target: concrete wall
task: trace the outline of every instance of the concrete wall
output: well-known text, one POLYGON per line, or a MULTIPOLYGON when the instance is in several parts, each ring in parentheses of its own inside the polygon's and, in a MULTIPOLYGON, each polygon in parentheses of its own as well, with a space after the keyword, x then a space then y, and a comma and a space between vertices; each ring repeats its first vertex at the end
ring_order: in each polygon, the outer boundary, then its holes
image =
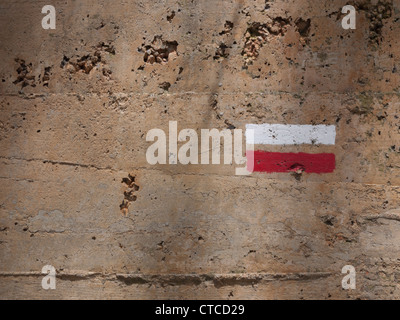
MULTIPOLYGON (((400 298, 400 184, 400 98, 399 94, 400 46, 400 1, 290 0, 113 1, 109 0, 42 1, 2 0, 0 7, 0 293, 1 299, 20 298, 95 298, 154 299, 158 298, 283 299, 341 299, 400 298), (168 121, 178 121, 179 129, 244 129, 247 123, 315 124, 336 125, 336 146, 287 146, 287 152, 333 152, 336 157, 336 171, 328 174, 255 173, 246 177, 235 176, 235 165, 149 165, 146 159, 146 133, 155 127, 168 131, 168 121), (357 30, 343 30, 341 8, 352 3, 357 9, 357 30), (57 268, 57 290, 42 290, 42 267, 49 264, 57 268), (353 265, 357 271, 357 290, 343 290, 341 269, 344 265, 353 265), (57 13, 56 30, 43 30, 41 8, 47 4, 55 5, 57 13), (165 59, 156 61, 155 51, 165 59)), ((265 150, 282 151, 282 147, 270 146, 265 150)))

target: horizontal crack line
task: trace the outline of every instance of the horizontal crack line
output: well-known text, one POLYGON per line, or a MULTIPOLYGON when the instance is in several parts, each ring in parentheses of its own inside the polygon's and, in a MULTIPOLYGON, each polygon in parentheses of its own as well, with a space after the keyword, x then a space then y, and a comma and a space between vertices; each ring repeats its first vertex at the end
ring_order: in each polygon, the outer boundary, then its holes
MULTIPOLYGON (((237 176, 234 174, 204 173, 198 172, 175 172, 168 170, 164 170, 160 168, 142 167, 144 166, 137 167, 133 167, 130 169, 125 170, 121 169, 117 169, 110 167, 99 167, 94 165, 52 160, 43 159, 35 158, 29 159, 14 157, 8 157, 0 156, 0 159, 21 161, 32 162, 34 161, 39 162, 46 164, 60 165, 77 167, 86 168, 92 168, 98 170, 109 171, 117 173, 118 172, 127 172, 137 170, 162 172, 166 175, 173 176, 193 176, 216 177, 234 177, 240 179, 244 178, 249 179, 277 181, 285 181, 289 182, 292 180, 278 179, 274 178, 270 178, 265 175, 259 175, 237 176)), ((391 185, 375 183, 348 182, 346 181, 308 181, 308 183, 342 184, 359 185, 366 186, 395 187, 400 187, 400 185, 391 185)), ((12 180, 13 178, 4 177, 0 177, 0 179, 8 179, 12 180)), ((34 180, 30 179, 20 179, 23 180, 27 180, 31 182, 34 180)))
MULTIPOLYGON (((100 278, 104 280, 120 282, 127 286, 134 285, 155 285, 176 286, 180 285, 197 286, 203 283, 211 282, 216 287, 232 286, 236 285, 249 286, 265 282, 280 281, 307 281, 327 278, 335 275, 337 273, 329 272, 301 273, 251 273, 247 274, 243 273, 239 274, 136 274, 85 272, 80 271, 72 272, 73 271, 65 272, 64 271, 56 274, 57 279, 68 281, 80 281, 89 280, 95 278, 100 278)), ((0 277, 42 277, 46 275, 39 272, 0 272, 0 277)))
MULTIPOLYGON (((127 95, 127 97, 148 97, 155 96, 153 97, 162 96, 182 96, 186 95, 199 96, 206 96, 215 95, 222 96, 245 95, 273 95, 286 94, 296 96, 300 95, 305 96, 310 95, 315 93, 319 95, 326 95, 331 94, 345 96, 355 96, 359 95, 359 92, 346 92, 324 91, 311 91, 293 92, 282 90, 267 90, 265 91, 251 91, 245 92, 241 91, 225 92, 216 92, 212 91, 206 92, 186 91, 182 92, 162 93, 153 92, 145 93, 134 93, 126 94, 126 92, 114 92, 114 94, 122 93, 127 95)), ((69 96, 76 97, 81 96, 92 97, 97 97, 101 96, 108 97, 111 95, 107 93, 90 93, 86 92, 78 93, 70 93, 66 92, 56 93, 47 93, 17 94, 19 93, 2 93, 0 96, 5 97, 18 97, 24 99, 29 99, 44 98, 54 96, 69 96)), ((381 95, 391 95, 398 96, 398 92, 394 91, 385 92, 377 91, 365 91, 367 94, 380 96, 381 95)))
POLYGON ((30 162, 41 162, 44 164, 60 165, 77 167, 86 168, 92 168, 98 170, 104 170, 116 172, 119 171, 115 169, 110 167, 99 167, 94 165, 88 164, 75 163, 71 162, 63 161, 59 161, 43 159, 35 158, 29 159, 14 157, 8 157, 0 156, 0 159, 11 160, 23 161, 30 162))

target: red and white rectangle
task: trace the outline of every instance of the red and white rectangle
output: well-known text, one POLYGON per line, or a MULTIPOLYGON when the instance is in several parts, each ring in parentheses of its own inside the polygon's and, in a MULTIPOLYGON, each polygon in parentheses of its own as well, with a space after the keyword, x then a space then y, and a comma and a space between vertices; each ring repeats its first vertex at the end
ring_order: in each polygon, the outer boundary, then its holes
MULTIPOLYGON (((331 146, 335 145, 336 135, 336 127, 323 125, 294 125, 272 124, 264 124, 258 125, 249 123, 246 127, 246 143, 249 145, 272 145, 276 146, 301 145, 305 144, 314 145, 324 145, 331 146)), ((334 172, 336 164, 335 155, 332 153, 317 153, 319 154, 303 153, 273 152, 249 150, 246 152, 248 171, 253 172, 263 172, 267 173, 284 172, 301 172, 323 174, 334 172)))

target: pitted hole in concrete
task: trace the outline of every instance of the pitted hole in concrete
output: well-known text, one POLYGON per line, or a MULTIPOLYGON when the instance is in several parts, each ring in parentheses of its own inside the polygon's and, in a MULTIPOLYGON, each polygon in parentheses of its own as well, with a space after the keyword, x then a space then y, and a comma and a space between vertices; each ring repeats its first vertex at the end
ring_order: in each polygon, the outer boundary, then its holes
POLYGON ((176 14, 176 12, 174 11, 172 11, 171 14, 170 13, 167 17, 167 21, 171 23, 174 18, 176 14))
POLYGON ((136 178, 133 174, 128 174, 128 177, 123 178, 121 182, 127 186, 127 190, 124 191, 124 198, 121 204, 120 205, 120 209, 122 213, 126 216, 129 212, 129 207, 131 203, 137 201, 137 196, 135 192, 139 191, 140 188, 138 184, 136 184, 136 178))
POLYGON ((106 54, 116 55, 116 50, 112 43, 101 42, 93 48, 95 52, 91 53, 82 55, 83 56, 77 55, 72 57, 68 57, 64 55, 63 59, 60 64, 60 67, 67 70, 71 75, 78 72, 82 72, 85 74, 90 74, 92 71, 97 69, 101 71, 104 76, 109 80, 112 72, 108 67, 106 61, 106 54))
POLYGON ((234 23, 230 21, 226 21, 224 25, 224 30, 219 33, 219 35, 231 34, 232 31, 234 27, 234 23))
POLYGON ((121 205, 120 203, 120 208, 121 212, 125 215, 126 217, 129 212, 130 201, 129 203, 128 201, 124 199, 122 203, 121 205))
POLYGON ((245 34, 245 45, 243 49, 242 54, 245 60, 245 67, 251 65, 255 59, 259 56, 261 48, 276 37, 285 36, 288 30, 291 26, 296 28, 300 35, 300 43, 304 45, 309 43, 309 35, 311 27, 311 19, 298 18, 293 22, 291 18, 278 17, 273 18, 270 22, 265 23, 255 22, 250 23, 245 34))
POLYGON ((304 165, 296 163, 295 162, 288 170, 288 172, 291 172, 291 174, 297 181, 301 181, 302 176, 306 169, 304 165))
POLYGON ((218 47, 213 58, 214 60, 221 61, 229 57, 228 49, 230 48, 225 43, 221 43, 218 47))
POLYGON ((27 63, 22 59, 17 58, 16 57, 15 62, 19 64, 18 68, 16 69, 17 75, 17 79, 12 83, 16 85, 21 83, 21 89, 28 86, 35 87, 36 87, 36 77, 32 74, 33 68, 32 63, 27 63))
POLYGON ((260 49, 267 43, 271 40, 271 37, 282 36, 286 34, 287 30, 291 23, 290 19, 279 17, 275 17, 271 22, 267 23, 263 23, 255 22, 251 23, 247 29, 245 36, 246 39, 244 48, 242 54, 245 59, 245 65, 251 65, 255 59, 259 56, 260 49))
POLYGON ((334 216, 328 215, 327 216, 323 216, 320 218, 322 222, 328 226, 333 227, 335 222, 336 222, 336 218, 334 216))
POLYGON ((262 24, 257 22, 253 22, 248 28, 246 34, 245 33, 246 40, 244 48, 241 54, 245 57, 246 64, 252 64, 253 60, 257 58, 259 54, 259 51, 263 45, 267 42, 267 38, 269 33, 266 24, 262 24))
POLYGON ((143 58, 145 63, 152 64, 156 63, 159 64, 165 64, 169 61, 175 59, 178 55, 177 49, 179 45, 177 41, 169 41, 163 40, 162 36, 156 35, 152 41, 151 44, 147 45, 143 44, 142 47, 137 50, 140 52, 144 52, 144 56, 143 58))
POLYGON ((305 19, 299 18, 295 21, 295 23, 297 27, 298 31, 303 38, 308 37, 310 31, 311 23, 311 19, 303 20, 305 19))
POLYGON ((271 8, 271 4, 270 3, 274 1, 269 0, 265 0, 265 4, 263 12, 264 11, 266 11, 270 9, 271 8))
POLYGON ((164 249, 165 242, 163 241, 161 241, 161 242, 157 244, 157 249, 160 250, 164 249))
POLYGON ((125 191, 124 194, 126 200, 133 202, 137 200, 137 196, 133 194, 134 191, 132 190, 130 191, 125 191))
POLYGON ((162 83, 161 84, 160 82, 159 87, 165 91, 169 91, 170 87, 171 87, 171 83, 169 82, 164 82, 162 83))
POLYGON ((49 85, 50 78, 52 67, 45 67, 44 74, 42 79, 43 83, 43 87, 44 86, 48 87, 49 85))
POLYGON ((304 165, 297 163, 296 163, 289 167, 288 171, 293 172, 300 173, 304 172, 306 168, 305 167, 304 165))
POLYGON ((369 27, 369 40, 370 44, 375 46, 380 44, 382 40, 382 31, 385 24, 384 20, 390 19, 392 16, 394 11, 393 2, 392 0, 384 0, 374 1, 360 0, 356 0, 354 4, 357 10, 364 11, 366 15, 370 22, 369 27))

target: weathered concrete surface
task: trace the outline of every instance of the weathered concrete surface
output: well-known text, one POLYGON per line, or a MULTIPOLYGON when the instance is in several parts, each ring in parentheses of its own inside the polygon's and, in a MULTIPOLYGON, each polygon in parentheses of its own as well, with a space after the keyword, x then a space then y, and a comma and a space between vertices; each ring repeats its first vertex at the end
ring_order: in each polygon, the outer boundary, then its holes
MULTIPOLYGON (((400 99, 399 92, 400 48, 398 44, 400 5, 399 1, 279 1, 129 1, 53 1, 57 11, 57 30, 43 30, 41 9, 46 1, 6 1, 0 3, 0 163, 0 295, 2 299, 21 298, 109 298, 142 299, 174 298, 281 299, 353 299, 400 298, 400 99), (150 166, 146 160, 146 133, 153 128, 168 130, 168 121, 178 121, 179 129, 244 128, 247 123, 323 124, 337 126, 336 146, 288 146, 287 152, 334 152, 338 166, 334 173, 324 175, 304 174, 299 179, 289 174, 254 174, 248 177, 235 177, 235 166, 150 166), (347 31, 341 28, 341 8, 350 2, 358 8, 357 30, 347 31), (44 291, 41 287, 41 268, 49 263, 58 271, 57 290, 44 291), (357 269, 357 290, 343 291, 341 268, 351 264, 357 269), (155 52, 167 61, 153 59, 155 52)), ((281 151, 279 147, 267 145, 266 150, 281 151)))

